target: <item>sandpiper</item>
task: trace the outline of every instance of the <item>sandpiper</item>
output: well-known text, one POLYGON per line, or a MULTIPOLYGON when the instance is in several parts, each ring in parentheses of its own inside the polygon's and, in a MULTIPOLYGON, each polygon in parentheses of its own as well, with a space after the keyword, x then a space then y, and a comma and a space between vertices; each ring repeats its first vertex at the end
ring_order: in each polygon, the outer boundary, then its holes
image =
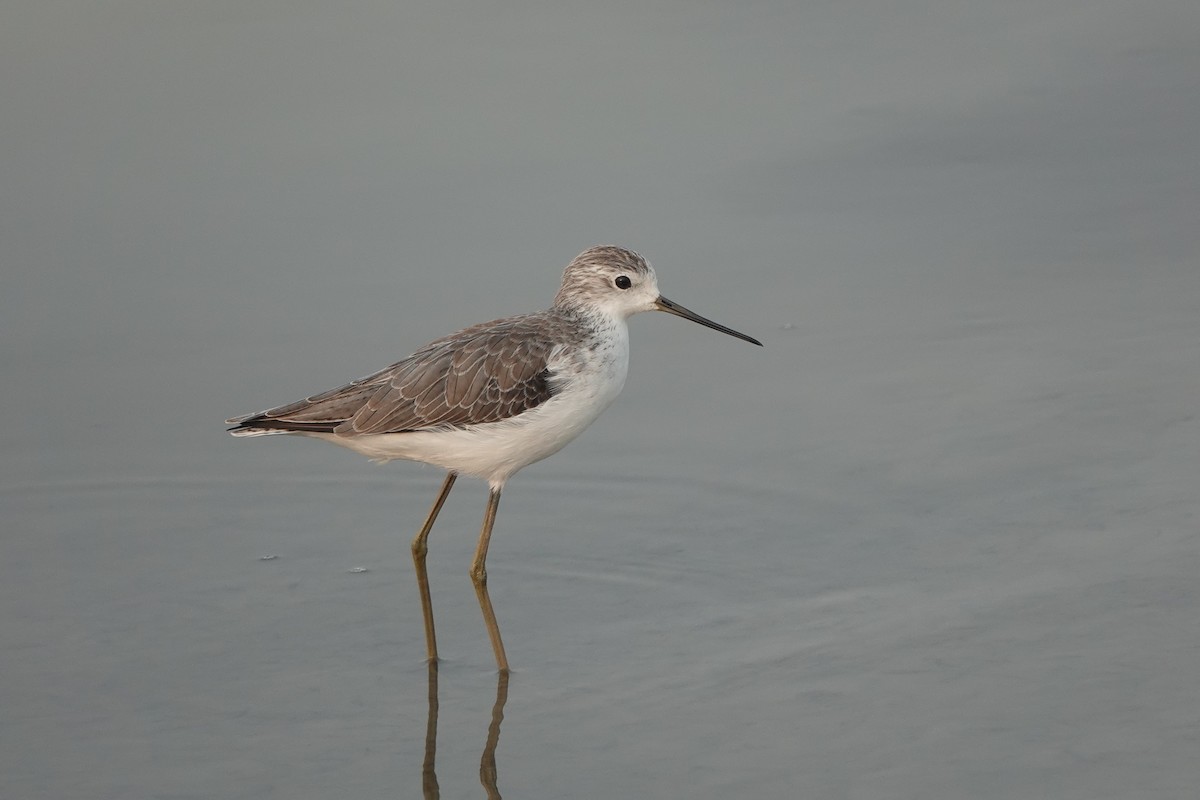
POLYGON ((760 341, 707 319, 661 296, 652 266, 638 253, 611 245, 586 249, 567 266, 551 308, 472 326, 429 343, 410 356, 371 375, 301 401, 226 420, 233 436, 300 434, 344 446, 382 463, 396 458, 421 462, 448 470, 440 491, 411 547, 422 601, 428 658, 436 663, 437 649, 426 563, 427 537, 459 473, 486 479, 490 490, 485 516, 470 572, 500 671, 508 672, 508 663, 487 588, 486 558, 501 493, 508 479, 522 468, 554 454, 588 427, 619 394, 626 379, 629 350, 627 319, 635 313, 655 310, 668 312, 760 346, 760 341))

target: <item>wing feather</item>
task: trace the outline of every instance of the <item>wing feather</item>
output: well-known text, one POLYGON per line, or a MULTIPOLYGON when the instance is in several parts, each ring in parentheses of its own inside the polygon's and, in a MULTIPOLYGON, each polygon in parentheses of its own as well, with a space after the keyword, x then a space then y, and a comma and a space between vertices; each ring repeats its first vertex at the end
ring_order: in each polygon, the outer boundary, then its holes
POLYGON ((333 432, 351 435, 368 435, 398 433, 435 428, 452 428, 499 421, 523 413, 547 401, 555 392, 550 364, 556 337, 547 334, 561 322, 543 312, 478 325, 432 342, 407 358, 373 374, 310 398, 229 421, 238 430, 276 430, 306 432, 333 432))

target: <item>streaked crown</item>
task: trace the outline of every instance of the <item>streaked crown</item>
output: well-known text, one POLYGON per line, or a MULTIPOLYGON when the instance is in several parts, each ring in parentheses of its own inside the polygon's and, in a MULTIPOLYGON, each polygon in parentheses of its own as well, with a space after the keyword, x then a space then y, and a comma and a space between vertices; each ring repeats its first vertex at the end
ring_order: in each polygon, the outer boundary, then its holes
POLYGON ((587 249, 574 258, 564 271, 560 288, 554 299, 554 306, 606 310, 624 316, 650 309, 658 294, 656 276, 649 262, 636 252, 616 246, 598 246, 587 249))

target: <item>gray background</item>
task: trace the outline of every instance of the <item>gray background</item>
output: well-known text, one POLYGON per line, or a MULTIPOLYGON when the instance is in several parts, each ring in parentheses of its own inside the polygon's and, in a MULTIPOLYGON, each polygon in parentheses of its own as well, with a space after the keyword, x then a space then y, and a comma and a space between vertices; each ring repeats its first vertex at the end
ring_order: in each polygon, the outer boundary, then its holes
MULTIPOLYGON (((0 9, 0 505, 0 794, 12 798, 419 797, 428 708, 420 614, 407 548, 441 477, 410 463, 376 467, 346 451, 303 440, 234 441, 221 431, 224 417, 296 399, 377 369, 458 326, 547 305, 566 261, 592 243, 622 243, 651 258, 665 295, 766 342, 762 350, 661 314, 633 319, 633 364, 624 397, 573 446, 516 477, 504 498, 488 568, 514 671, 495 762, 506 797, 1192 798, 1200 749, 1200 418, 1200 8, 1194 2, 622 3, 147 2, 9 2, 0 9)), ((436 774, 446 797, 483 796, 477 773, 496 695, 494 664, 466 573, 486 493, 478 482, 461 481, 431 539, 431 573, 442 642, 436 774)))

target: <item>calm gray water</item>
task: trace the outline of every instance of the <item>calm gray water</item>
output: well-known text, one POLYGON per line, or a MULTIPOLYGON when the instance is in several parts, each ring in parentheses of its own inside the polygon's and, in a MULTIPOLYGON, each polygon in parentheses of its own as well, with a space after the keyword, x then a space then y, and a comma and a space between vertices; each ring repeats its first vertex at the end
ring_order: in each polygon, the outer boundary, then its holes
POLYGON ((1097 2, 808 5, 444 5, 419 11, 377 1, 334 7, 279 2, 173 5, 132 2, 10 4, 0 11, 0 375, 0 515, 0 796, 16 798, 312 798, 335 797, 683 798, 1191 798, 1200 779, 1200 417, 1200 139, 1195 4, 1097 2), (624 396, 578 442, 509 483, 489 557, 490 586, 514 672, 501 686, 467 573, 487 490, 461 480, 431 537, 430 567, 443 659, 432 690, 408 545, 436 492, 441 473, 415 464, 371 465, 348 451, 301 439, 232 440, 223 418, 295 399, 370 372, 459 326, 548 304, 564 264, 582 248, 607 241, 637 248, 655 263, 665 295, 765 342, 763 350, 662 314, 632 319, 633 365, 624 396))

